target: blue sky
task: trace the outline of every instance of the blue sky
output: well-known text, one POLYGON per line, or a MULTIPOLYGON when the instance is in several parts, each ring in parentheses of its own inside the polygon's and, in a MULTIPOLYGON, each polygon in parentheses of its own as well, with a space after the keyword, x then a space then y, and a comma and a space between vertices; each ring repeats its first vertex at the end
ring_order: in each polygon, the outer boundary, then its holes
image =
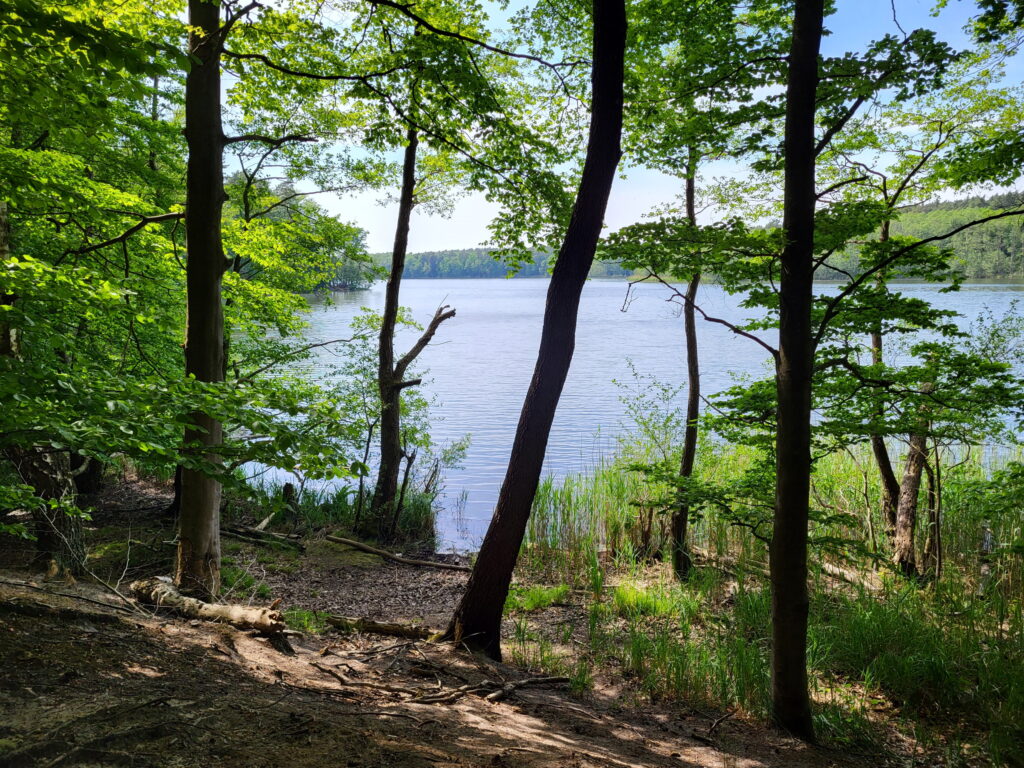
MULTIPOLYGON (((900 27, 908 32, 919 27, 934 29, 940 38, 956 48, 970 47, 969 39, 963 30, 968 20, 978 12, 975 3, 967 0, 950 0, 947 6, 934 16, 935 0, 837 0, 837 12, 825 21, 830 33, 823 42, 823 54, 833 55, 860 50, 869 42, 888 34, 901 34, 900 27)), ((414 213, 410 231, 410 248, 411 252, 475 247, 484 243, 488 238, 487 225, 495 211, 479 194, 457 200, 450 218, 420 212, 414 213)), ((652 171, 631 168, 613 187, 606 220, 607 229, 613 230, 639 220, 652 209, 673 201, 679 190, 679 181, 652 171)), ((344 198, 323 196, 320 203, 345 220, 354 222, 366 230, 368 247, 371 252, 390 251, 394 234, 396 211, 395 204, 380 204, 380 193, 368 193, 344 198)), ((1019 82, 1024 78, 1024 64, 1019 57, 1008 67, 1008 80, 1019 82)), ((730 168, 724 166, 711 172, 728 173, 730 168)))

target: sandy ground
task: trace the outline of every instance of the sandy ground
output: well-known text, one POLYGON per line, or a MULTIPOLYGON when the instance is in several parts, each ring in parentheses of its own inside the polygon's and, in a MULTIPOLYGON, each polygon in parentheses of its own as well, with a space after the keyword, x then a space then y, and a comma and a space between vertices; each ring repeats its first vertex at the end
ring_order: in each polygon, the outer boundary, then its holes
POLYGON ((459 653, 446 646, 369 636, 291 636, 295 655, 284 655, 262 638, 226 626, 116 610, 97 604, 115 601, 103 591, 86 584, 71 586, 26 582, 24 572, 0 572, 0 704, 5 714, 0 730, 0 766, 289 766, 700 766, 827 766, 852 764, 839 755, 806 746, 751 723, 730 719, 713 728, 710 717, 680 710, 624 708, 613 699, 573 698, 559 685, 518 689, 506 701, 492 702, 470 693, 447 703, 416 703, 409 699, 451 691, 486 680, 502 683, 529 677, 523 671, 459 653))

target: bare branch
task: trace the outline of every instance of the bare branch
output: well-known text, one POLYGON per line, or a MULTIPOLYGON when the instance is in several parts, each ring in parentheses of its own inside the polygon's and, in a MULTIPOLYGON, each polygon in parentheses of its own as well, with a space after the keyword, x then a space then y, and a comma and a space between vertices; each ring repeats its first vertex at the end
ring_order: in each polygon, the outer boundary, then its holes
POLYGON ((456 311, 447 305, 443 305, 436 310, 434 315, 424 332, 410 350, 396 362, 394 373, 394 379, 401 380, 407 368, 418 356, 429 343, 435 334, 441 323, 455 316, 456 311))

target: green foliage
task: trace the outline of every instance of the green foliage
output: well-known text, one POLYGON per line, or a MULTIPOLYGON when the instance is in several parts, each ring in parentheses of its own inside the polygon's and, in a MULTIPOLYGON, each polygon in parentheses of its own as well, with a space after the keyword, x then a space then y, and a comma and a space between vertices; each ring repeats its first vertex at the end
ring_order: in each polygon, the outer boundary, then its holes
POLYGON ((281 612, 288 627, 296 631, 314 635, 324 634, 330 627, 322 613, 299 607, 291 607, 281 612))

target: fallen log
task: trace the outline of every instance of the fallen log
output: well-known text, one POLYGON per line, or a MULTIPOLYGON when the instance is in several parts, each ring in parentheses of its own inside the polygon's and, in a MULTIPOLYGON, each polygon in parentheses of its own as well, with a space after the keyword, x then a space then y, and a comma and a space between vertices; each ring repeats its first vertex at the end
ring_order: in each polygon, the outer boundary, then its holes
POLYGON ((386 559, 403 564, 421 567, 431 567, 439 569, 463 572, 468 572, 472 570, 469 566, 413 559, 402 557, 371 546, 358 541, 328 534, 325 539, 332 542, 344 545, 379 556, 386 559))
POLYGON ((155 577, 135 581, 130 586, 131 593, 140 601, 159 606, 168 607, 187 617, 228 623, 234 626, 245 629, 253 629, 270 634, 281 633, 285 628, 285 623, 280 612, 271 608, 266 608, 210 603, 182 595, 166 577, 155 577))
POLYGON ((328 624, 335 628, 345 632, 352 632, 371 633, 405 638, 426 640, 436 635, 436 631, 413 625, 379 622, 364 618, 348 617, 337 615, 326 615, 325 619, 328 624))
POLYGON ((280 545, 303 551, 304 547, 297 535, 286 535, 258 529, 254 527, 238 526, 221 526, 221 535, 256 544, 280 545))

